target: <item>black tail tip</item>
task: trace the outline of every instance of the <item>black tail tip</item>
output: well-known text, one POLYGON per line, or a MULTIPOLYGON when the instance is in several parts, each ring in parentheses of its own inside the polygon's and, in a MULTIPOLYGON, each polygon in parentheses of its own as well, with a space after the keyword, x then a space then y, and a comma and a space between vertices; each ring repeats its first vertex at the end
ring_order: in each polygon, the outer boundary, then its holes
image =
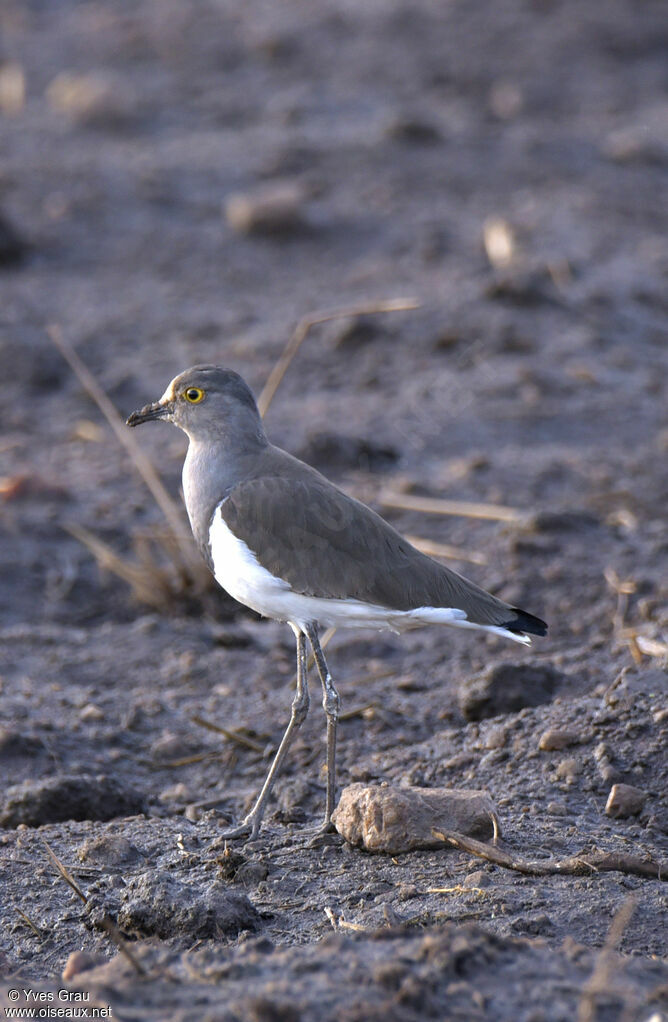
POLYGON ((548 626, 546 622, 535 616, 518 608, 512 608, 515 618, 505 626, 510 631, 514 633, 526 633, 541 636, 547 635, 548 626))

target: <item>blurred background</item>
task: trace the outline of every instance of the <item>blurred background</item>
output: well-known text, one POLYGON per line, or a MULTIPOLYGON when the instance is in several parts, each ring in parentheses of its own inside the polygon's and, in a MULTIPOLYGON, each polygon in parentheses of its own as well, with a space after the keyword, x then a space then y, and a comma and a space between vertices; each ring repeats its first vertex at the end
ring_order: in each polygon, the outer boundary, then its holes
MULTIPOLYGON (((340 317, 313 329, 286 373, 266 418, 271 436, 385 510, 401 528, 436 542, 502 549, 498 525, 450 518, 429 519, 383 506, 379 494, 388 481, 396 491, 582 513, 571 533, 609 519, 627 540, 659 513, 664 433, 668 254, 668 23, 663 1, 527 0, 368 3, 142 0, 135 3, 4 0, 0 14, 0 351, 6 388, 2 405, 5 524, 1 604, 10 622, 35 614, 85 622, 130 613, 126 583, 98 571, 88 549, 61 527, 83 526, 125 557, 163 527, 162 515, 97 408, 51 341, 46 328, 55 323, 123 416, 160 393, 175 374, 196 361, 220 362, 239 370, 259 394, 301 316, 407 298, 420 304, 419 310, 340 317)), ((184 438, 161 428, 142 431, 141 440, 177 498, 184 438)), ((543 569, 528 556, 518 598, 538 592, 530 609, 547 613, 543 569)), ((550 567, 554 581, 573 570, 573 561, 550 567)), ((610 594, 597 563, 595 592, 610 594)), ((503 582, 493 566, 482 573, 488 584, 503 582)), ((572 583, 560 598, 572 607, 572 583)))

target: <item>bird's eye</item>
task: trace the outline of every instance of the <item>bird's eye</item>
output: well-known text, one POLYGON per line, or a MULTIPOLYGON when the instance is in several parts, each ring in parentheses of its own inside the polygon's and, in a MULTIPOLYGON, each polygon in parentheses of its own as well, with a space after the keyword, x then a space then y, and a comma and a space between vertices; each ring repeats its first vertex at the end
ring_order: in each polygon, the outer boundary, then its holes
POLYGON ((195 387, 190 387, 184 391, 184 397, 189 403, 196 404, 202 401, 205 395, 202 389, 195 387))

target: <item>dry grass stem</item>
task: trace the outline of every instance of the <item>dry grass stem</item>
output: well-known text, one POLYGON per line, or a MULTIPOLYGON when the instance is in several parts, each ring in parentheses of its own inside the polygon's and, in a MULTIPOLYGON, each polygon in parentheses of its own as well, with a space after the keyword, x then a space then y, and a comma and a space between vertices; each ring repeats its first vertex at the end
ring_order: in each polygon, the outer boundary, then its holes
POLYGON ((517 509, 502 505, 431 498, 400 493, 389 489, 381 490, 378 498, 379 502, 385 507, 439 515, 450 515, 481 519, 519 523, 526 522, 527 514, 517 509))
POLYGON ((109 571, 121 578, 131 587, 136 598, 142 602, 161 610, 165 609, 172 588, 167 573, 154 564, 149 571, 146 565, 133 562, 121 557, 105 542, 81 526, 70 523, 63 528, 87 548, 97 561, 101 569, 109 571))
POLYGON ((176 539, 186 572, 194 557, 194 547, 190 539, 184 516, 176 503, 168 493, 153 466, 142 450, 115 407, 90 371, 73 348, 65 339, 60 328, 56 323, 47 327, 47 332, 51 340, 72 369, 81 384, 105 417, 116 437, 129 455, 135 467, 163 513, 176 539))
POLYGON ((210 751, 205 753, 201 753, 174 759, 168 761, 152 762, 146 761, 151 766, 156 769, 173 769, 180 768, 184 766, 216 759, 220 757, 220 752, 214 752, 210 751))
POLYGON ((475 551, 468 551, 462 548, 432 540, 411 534, 407 534, 405 538, 424 554, 432 557, 469 562, 484 565, 488 563, 488 559, 483 553, 475 551))
POLYGON ((334 930, 345 930, 359 932, 364 932, 368 927, 355 923, 346 921, 342 915, 338 916, 331 907, 327 906, 323 910, 334 930))
POLYGON ((637 583, 632 579, 621 579, 613 568, 609 567, 603 572, 606 582, 617 598, 612 620, 613 632, 615 638, 619 643, 627 645, 635 665, 640 665, 643 661, 643 655, 653 657, 661 658, 668 654, 668 644, 643 634, 635 627, 626 623, 626 617, 630 598, 637 590, 637 583))
POLYGON ((328 311, 317 311, 306 315, 301 318, 273 368, 258 399, 258 406, 261 416, 265 415, 286 372, 312 327, 339 318, 413 310, 419 308, 420 303, 414 298, 397 298, 360 304, 328 311))
POLYGON ((571 856, 564 859, 534 860, 526 860, 494 846, 453 831, 445 832, 433 829, 431 834, 445 843, 495 864, 531 876, 564 875, 580 876, 600 872, 615 872, 668 881, 668 862, 657 861, 648 856, 643 858, 614 852, 609 853, 596 850, 577 856, 571 856))
POLYGON ((209 721, 199 716, 195 715, 190 717, 191 722, 223 736, 229 740, 264 756, 267 747, 234 730, 230 730, 222 726, 209 721))
POLYGON ((35 924, 26 913, 16 906, 14 906, 17 913, 26 924, 35 934, 40 940, 44 939, 45 934, 41 932, 39 928, 35 924))
POLYGON ((339 714, 338 720, 341 722, 353 719, 357 717, 363 717, 370 712, 378 709, 378 704, 373 702, 352 708, 339 714))
MULTIPOLYGON (((105 915, 101 920, 101 924, 110 937, 112 941, 140 975, 146 975, 146 971, 128 947, 125 939, 109 916, 105 915)), ((52 863, 61 877, 66 883, 87 906, 88 899, 65 866, 52 849, 46 840, 42 837, 42 842, 52 863)))
MULTIPOLYGON (((592 974, 583 989, 578 1009, 577 1022, 594 1022, 597 1015, 596 999, 600 995, 609 995, 610 991, 614 990, 617 966, 617 958, 615 951, 636 908, 636 903, 634 897, 628 897, 623 903, 614 916, 603 947, 597 956, 592 974)), ((625 989, 622 994, 628 995, 625 989)))
POLYGON ((52 863, 61 877, 66 883, 77 895, 86 905, 88 899, 76 882, 72 876, 44 838, 42 838, 42 842, 52 863))

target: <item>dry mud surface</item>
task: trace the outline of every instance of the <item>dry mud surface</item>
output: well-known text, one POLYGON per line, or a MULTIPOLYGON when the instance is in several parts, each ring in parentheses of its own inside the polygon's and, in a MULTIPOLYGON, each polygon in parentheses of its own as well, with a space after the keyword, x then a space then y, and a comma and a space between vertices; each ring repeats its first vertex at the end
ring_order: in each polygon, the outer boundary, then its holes
MULTIPOLYGON (((338 840, 312 841, 323 803, 324 722, 316 699, 276 792, 261 839, 224 850, 219 833, 249 804, 287 719, 294 668, 291 633, 283 626, 257 620, 213 589, 185 592, 170 572, 162 515, 97 409, 48 339, 47 324, 58 324, 123 415, 160 394, 172 375, 198 360, 230 365, 260 391, 297 320, 306 313, 411 295, 420 310, 332 322, 311 331, 265 417, 271 437, 386 514, 403 533, 459 547, 471 557, 452 566, 550 622, 550 635, 527 650, 465 633, 431 628, 403 636, 338 632, 328 654, 343 699, 339 781, 487 789, 499 808, 505 850, 533 861, 606 853, 668 861, 666 625, 666 332, 668 325, 668 27, 664 0, 312 3, 3 1, 0 82, 0 349, 3 373, 0 739, 0 1005, 40 990, 56 1008, 66 961, 79 948, 94 957, 70 964, 68 988, 125 1020, 507 1019, 537 1022, 668 1019, 665 880, 621 871, 525 876, 452 849, 370 856, 338 840), (436 516, 384 506, 385 490, 505 505, 527 513, 513 522, 436 516), (70 529, 86 529, 127 564, 152 563, 147 606, 108 560, 102 566, 70 529), (606 801, 615 782, 640 789, 635 816, 606 816, 606 801), (79 886, 86 903, 57 875, 45 839, 79 886), (133 960, 119 952, 104 925, 110 917, 125 936, 133 960), (194 717, 242 736, 228 739, 194 717)), ((137 436, 176 497, 184 442, 173 430, 155 425, 137 436)))

